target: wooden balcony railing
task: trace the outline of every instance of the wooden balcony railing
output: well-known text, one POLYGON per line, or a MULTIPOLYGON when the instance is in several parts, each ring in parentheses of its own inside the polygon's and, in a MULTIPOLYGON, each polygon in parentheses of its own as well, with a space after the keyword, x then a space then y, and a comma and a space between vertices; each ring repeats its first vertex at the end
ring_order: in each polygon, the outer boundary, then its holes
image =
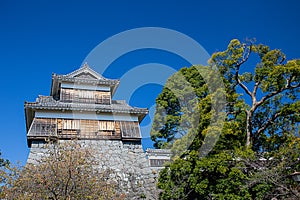
POLYGON ((74 89, 62 88, 61 91, 60 95, 60 99, 63 103, 64 102, 85 103, 104 104, 108 105, 111 104, 111 97, 110 92, 106 91, 100 91, 82 90, 74 89))
POLYGON ((87 120, 58 119, 35 118, 32 123, 27 135, 28 139, 51 137, 55 137, 65 139, 75 138, 84 139, 140 139, 140 131, 138 122, 116 121, 109 121, 87 120))

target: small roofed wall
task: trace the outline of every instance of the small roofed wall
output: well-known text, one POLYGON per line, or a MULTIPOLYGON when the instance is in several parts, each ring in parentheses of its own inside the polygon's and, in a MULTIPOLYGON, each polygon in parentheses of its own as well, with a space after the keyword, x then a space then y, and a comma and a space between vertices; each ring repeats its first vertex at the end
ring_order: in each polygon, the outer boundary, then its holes
POLYGON ((159 170, 163 168, 165 163, 171 160, 172 153, 170 149, 153 149, 147 148, 146 151, 147 156, 149 165, 152 169, 156 169, 159 170))

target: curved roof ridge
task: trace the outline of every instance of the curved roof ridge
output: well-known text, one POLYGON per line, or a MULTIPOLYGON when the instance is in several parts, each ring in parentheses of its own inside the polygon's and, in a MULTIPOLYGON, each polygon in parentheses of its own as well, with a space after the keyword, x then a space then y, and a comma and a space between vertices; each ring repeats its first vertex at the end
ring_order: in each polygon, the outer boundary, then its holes
POLYGON ((87 62, 85 63, 78 69, 68 74, 64 75, 64 76, 69 78, 73 78, 83 73, 85 74, 89 74, 88 73, 92 75, 92 76, 96 78, 94 79, 103 80, 110 80, 104 77, 100 74, 94 70, 89 66, 87 62))

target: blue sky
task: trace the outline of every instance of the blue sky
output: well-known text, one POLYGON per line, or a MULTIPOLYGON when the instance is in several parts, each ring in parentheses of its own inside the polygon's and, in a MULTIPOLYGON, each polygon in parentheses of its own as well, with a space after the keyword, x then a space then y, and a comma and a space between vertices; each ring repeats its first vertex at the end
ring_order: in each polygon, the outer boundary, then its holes
MULTIPOLYGON (((256 38, 257 42, 266 44, 274 48, 279 48, 286 54, 288 59, 300 58, 300 2, 290 0, 280 1, 276 0, 270 1, 257 0, 251 1, 211 1, 191 0, 178 1, 160 0, 144 1, 138 0, 120 1, 61 1, 51 0, 29 1, 1 0, 0 5, 0 35, 1 81, 2 94, 0 99, 1 103, 1 118, 0 149, 4 157, 14 161, 26 162, 28 151, 26 138, 23 101, 34 101, 38 94, 50 95, 51 73, 65 74, 77 69, 91 50, 107 38, 124 31, 141 27, 162 27, 178 31, 192 38, 202 45, 209 54, 225 49, 229 41, 234 38, 242 39, 249 38, 256 38)), ((110 78, 120 78, 121 75, 135 66, 147 63, 162 63, 171 67, 176 70, 189 64, 186 60, 165 51, 147 49, 143 51, 132 52, 121 57, 111 64, 103 76, 110 78)), ((155 98, 162 88, 157 85, 145 85, 137 90, 130 101, 131 105, 143 107, 151 107, 155 98)), ((146 118, 145 123, 150 120, 146 118)))

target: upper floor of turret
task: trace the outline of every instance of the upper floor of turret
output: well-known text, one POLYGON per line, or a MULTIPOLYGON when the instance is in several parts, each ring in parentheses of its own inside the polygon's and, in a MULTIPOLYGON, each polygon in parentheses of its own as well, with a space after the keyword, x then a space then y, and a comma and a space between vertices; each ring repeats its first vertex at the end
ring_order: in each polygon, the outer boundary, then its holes
POLYGON ((54 100, 65 102, 82 103, 103 104, 107 105, 111 104, 112 100, 111 100, 119 84, 119 80, 115 80, 104 78, 103 76, 91 69, 86 62, 82 67, 68 74, 64 75, 52 74, 52 82, 50 96, 52 96, 54 100))

